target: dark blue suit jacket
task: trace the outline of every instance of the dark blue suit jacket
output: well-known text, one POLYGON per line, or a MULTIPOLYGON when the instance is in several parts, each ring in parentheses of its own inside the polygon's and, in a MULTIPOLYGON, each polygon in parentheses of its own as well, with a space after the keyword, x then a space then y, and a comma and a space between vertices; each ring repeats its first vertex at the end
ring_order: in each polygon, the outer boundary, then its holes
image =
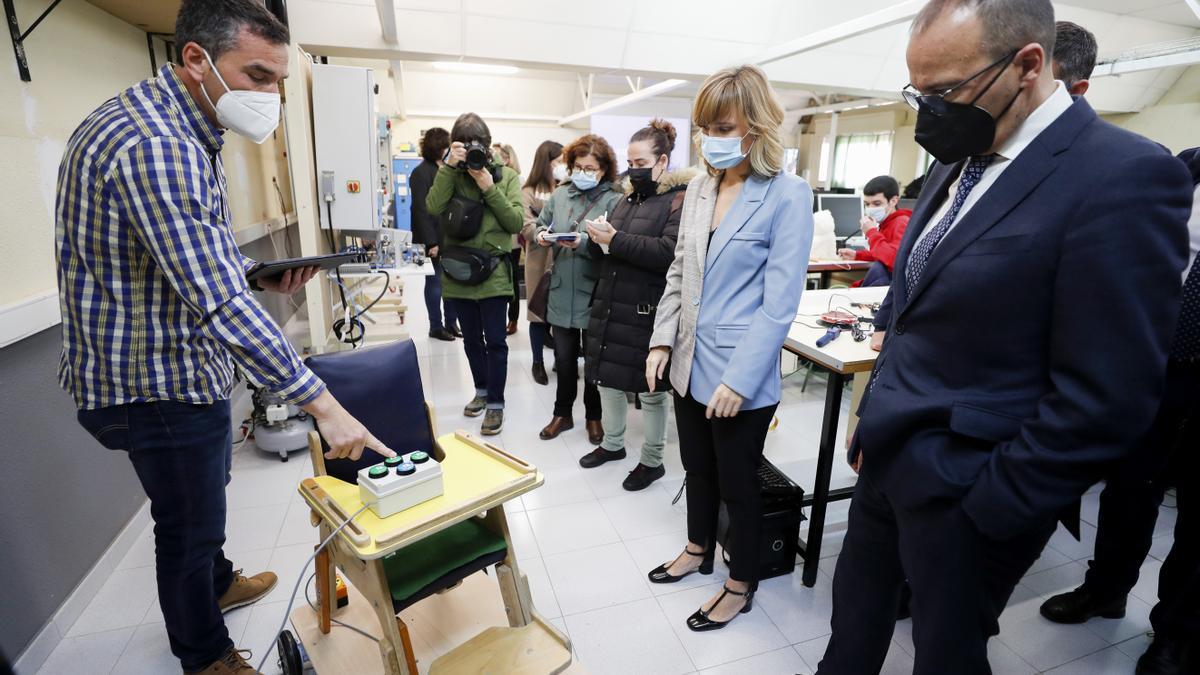
POLYGON ((1106 465, 1134 450, 1153 420, 1163 389, 1168 346, 1177 313, 1193 189, 1186 167, 1156 144, 1100 120, 1086 101, 1079 99, 1027 147, 937 247, 911 297, 904 286, 911 248, 962 167, 937 165, 929 175, 897 257, 888 303, 888 336, 873 375, 873 386, 862 401, 854 450, 864 452, 864 471, 900 508, 917 508, 936 499, 957 499, 985 536, 1006 539, 1062 514, 1098 478, 1106 465))

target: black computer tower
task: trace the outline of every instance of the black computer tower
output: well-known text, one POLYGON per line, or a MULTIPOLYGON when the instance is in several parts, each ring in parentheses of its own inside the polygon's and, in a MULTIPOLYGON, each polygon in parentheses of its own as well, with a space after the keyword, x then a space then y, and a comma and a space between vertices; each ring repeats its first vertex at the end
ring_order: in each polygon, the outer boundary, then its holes
MULTIPOLYGON (((759 547, 760 568, 758 576, 760 580, 793 573, 795 567, 798 549, 800 523, 805 519, 803 512, 803 488, 792 481, 764 457, 758 469, 763 505, 762 526, 759 547)), ((730 530, 725 506, 723 502, 719 511, 718 540, 725 552, 724 556, 727 563, 729 543, 736 533, 730 530)))

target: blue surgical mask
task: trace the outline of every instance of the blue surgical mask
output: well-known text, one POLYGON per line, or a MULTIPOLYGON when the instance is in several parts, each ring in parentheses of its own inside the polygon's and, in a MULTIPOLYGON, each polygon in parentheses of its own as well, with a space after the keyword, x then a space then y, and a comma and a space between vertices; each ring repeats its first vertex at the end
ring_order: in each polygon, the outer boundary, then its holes
POLYGON ((747 154, 741 151, 741 144, 745 136, 739 138, 727 137, 714 137, 701 133, 701 151, 707 163, 715 169, 722 170, 736 166, 744 160, 747 154))
POLYGON ((885 207, 878 207, 874 208, 867 208, 863 213, 877 223, 881 223, 887 218, 887 211, 885 207))
POLYGON ((585 192, 594 188, 599 184, 599 180, 595 174, 591 172, 584 172, 579 171, 571 173, 571 179, 576 188, 585 192))

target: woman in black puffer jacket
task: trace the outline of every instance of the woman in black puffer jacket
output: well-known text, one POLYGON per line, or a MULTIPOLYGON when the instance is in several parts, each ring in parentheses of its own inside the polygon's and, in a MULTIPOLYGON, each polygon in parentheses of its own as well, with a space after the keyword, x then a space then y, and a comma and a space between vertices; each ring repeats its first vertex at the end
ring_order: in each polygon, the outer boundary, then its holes
POLYGON ((597 255, 604 253, 591 310, 586 348, 585 377, 600 387, 604 434, 602 445, 580 459, 581 467, 590 468, 627 457, 624 445, 625 422, 628 406, 626 391, 640 396, 644 418, 645 438, 639 462, 622 483, 625 490, 640 491, 665 474, 662 465, 666 436, 668 388, 664 380, 649 393, 645 375, 645 365, 657 307, 666 285, 666 274, 675 257, 676 238, 687 181, 699 173, 693 170, 667 172, 676 133, 671 123, 657 119, 633 135, 628 150, 629 173, 623 185, 626 196, 614 209, 609 222, 602 218, 588 224, 589 245, 597 255))

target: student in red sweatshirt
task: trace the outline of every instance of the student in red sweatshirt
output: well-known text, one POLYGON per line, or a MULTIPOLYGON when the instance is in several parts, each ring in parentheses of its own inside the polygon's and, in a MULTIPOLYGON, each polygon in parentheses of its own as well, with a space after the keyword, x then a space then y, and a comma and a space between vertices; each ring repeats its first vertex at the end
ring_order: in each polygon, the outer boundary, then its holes
POLYGON ((898 182, 890 176, 879 176, 869 181, 863 189, 864 215, 861 221, 862 232, 868 241, 869 250, 840 249, 838 254, 845 260, 875 261, 863 279, 853 286, 884 286, 889 284, 897 252, 912 213, 910 209, 898 209, 900 191, 898 182))

